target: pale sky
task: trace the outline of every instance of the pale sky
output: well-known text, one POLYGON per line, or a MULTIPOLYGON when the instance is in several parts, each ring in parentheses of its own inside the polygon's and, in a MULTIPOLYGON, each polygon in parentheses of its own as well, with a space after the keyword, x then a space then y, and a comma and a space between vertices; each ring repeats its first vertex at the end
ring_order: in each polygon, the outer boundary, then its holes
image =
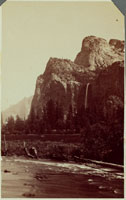
POLYGON ((2 111, 11 105, 16 103, 25 97, 34 94, 35 87, 37 76, 43 73, 50 57, 67 58, 73 61, 81 48, 82 40, 87 36, 93 35, 104 38, 108 40, 112 38, 124 40, 124 17, 112 2, 39 2, 10 2, 3 3, 2 10, 2 111))

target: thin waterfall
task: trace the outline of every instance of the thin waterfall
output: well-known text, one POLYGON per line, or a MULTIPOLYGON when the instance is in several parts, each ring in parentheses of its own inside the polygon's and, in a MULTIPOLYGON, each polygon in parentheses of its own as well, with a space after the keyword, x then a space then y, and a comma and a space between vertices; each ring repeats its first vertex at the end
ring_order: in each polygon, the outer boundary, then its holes
POLYGON ((87 103, 88 97, 88 90, 90 83, 87 83, 86 87, 85 100, 85 109, 86 111, 87 107, 88 101, 87 103))

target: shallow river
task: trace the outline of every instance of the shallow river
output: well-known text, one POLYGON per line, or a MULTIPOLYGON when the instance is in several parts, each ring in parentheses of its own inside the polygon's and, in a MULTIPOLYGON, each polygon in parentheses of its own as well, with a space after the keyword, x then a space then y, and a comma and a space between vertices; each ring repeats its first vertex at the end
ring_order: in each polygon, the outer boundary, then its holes
POLYGON ((108 166, 104 168, 104 165, 89 163, 82 164, 70 163, 58 162, 47 160, 36 160, 23 158, 9 157, 4 157, 2 161, 2 197, 5 198, 11 197, 12 198, 17 198, 21 197, 24 198, 28 197, 35 198, 123 198, 123 192, 124 194, 123 188, 124 184, 123 173, 123 169, 116 167, 108 166))

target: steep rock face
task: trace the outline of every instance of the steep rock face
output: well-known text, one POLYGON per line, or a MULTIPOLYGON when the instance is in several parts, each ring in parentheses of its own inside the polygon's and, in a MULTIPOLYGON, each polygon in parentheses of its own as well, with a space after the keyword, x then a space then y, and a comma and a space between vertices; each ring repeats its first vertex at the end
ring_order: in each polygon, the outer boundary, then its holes
POLYGON ((37 79, 35 92, 32 103, 31 109, 33 109, 36 115, 42 115, 43 109, 47 102, 51 99, 62 104, 65 112, 67 112, 71 103, 73 107, 78 107, 85 106, 85 100, 87 97, 87 108, 95 109, 99 112, 105 110, 106 101, 112 100, 114 102, 123 102, 123 98, 124 82, 123 83, 124 63, 121 61, 124 60, 123 42, 114 40, 110 40, 110 44, 105 40, 101 38, 97 38, 94 36, 90 36, 83 40, 81 52, 76 56, 75 62, 65 59, 50 58, 47 64, 44 74, 39 76, 37 79))
POLYGON ((98 112, 105 114, 103 115, 111 118, 112 113, 115 113, 119 110, 117 109, 122 109, 124 104, 124 63, 123 61, 121 62, 116 62, 107 68, 101 71, 97 78, 96 79, 93 84, 90 85, 90 88, 88 96, 89 100, 89 107, 94 109, 98 112), (91 91, 91 95, 90 93, 91 91))
POLYGON ((119 52, 123 52, 124 54, 124 41, 117 40, 115 39, 111 39, 109 42, 110 45, 113 49, 114 50, 118 52, 119 54, 119 52))
POLYGON ((83 66, 92 70, 96 70, 97 69, 106 67, 117 61, 121 61, 124 60, 124 41, 116 40, 110 40, 109 44, 105 39, 94 37, 96 36, 89 36, 84 39, 82 43, 82 47, 80 52, 76 57, 74 62, 79 65, 83 65, 83 66))
POLYGON ((67 111, 71 103, 73 107, 76 106, 78 97, 79 96, 80 88, 90 80, 91 81, 93 80, 96 75, 92 72, 90 72, 82 66, 81 65, 77 65, 71 61, 66 59, 64 59, 50 58, 50 59, 47 64, 46 69, 44 74, 39 76, 37 80, 35 94, 32 103, 32 110, 33 108, 36 114, 40 113, 41 116, 42 110, 43 108, 48 101, 49 99, 53 99, 55 102, 57 101, 63 105, 65 111, 67 111))

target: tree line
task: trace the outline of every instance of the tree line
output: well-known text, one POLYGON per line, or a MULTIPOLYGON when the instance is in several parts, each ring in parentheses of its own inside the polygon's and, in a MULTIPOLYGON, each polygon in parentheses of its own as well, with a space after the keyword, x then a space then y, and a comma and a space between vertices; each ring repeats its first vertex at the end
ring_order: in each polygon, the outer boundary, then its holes
MULTIPOLYGON (((79 133, 85 129, 90 130, 90 128, 96 124, 100 124, 98 125, 101 126, 105 123, 107 127, 110 127, 112 123, 113 124, 120 124, 121 127, 123 127, 124 113, 123 108, 119 108, 116 112, 116 116, 115 114, 111 115, 111 119, 107 116, 106 118, 103 113, 93 110, 85 109, 84 105, 78 108, 73 108, 70 104, 68 111, 64 111, 63 105, 58 102, 54 102, 51 98, 45 106, 42 111, 41 115, 36 114, 34 108, 32 108, 30 114, 26 120, 21 118, 17 115, 15 120, 13 116, 8 117, 8 118, 4 124, 2 120, 2 131, 6 133, 6 132, 12 134, 15 132, 22 132, 28 134, 42 134, 46 132, 46 131, 55 130, 59 131, 60 130, 71 130, 72 132, 79 133)), ((112 113, 108 108, 109 112, 109 116, 112 113)))
MULTIPOLYGON (((43 108, 42 115, 36 115, 34 109, 32 109, 28 118, 28 119, 24 120, 17 116, 15 120, 11 115, 6 122, 7 123, 2 124, 2 134, 36 134, 40 135, 45 134, 72 134, 76 133, 77 134, 81 134, 81 141, 79 141, 83 144, 84 150, 83 148, 83 153, 89 158, 98 160, 109 161, 123 164, 123 149, 124 127, 123 129, 124 123, 124 109, 122 108, 116 109, 116 113, 111 111, 111 119, 108 118, 108 113, 106 118, 100 111, 98 114, 96 110, 92 111, 88 109, 85 110, 84 106, 74 109, 71 104, 67 113, 64 110, 63 105, 50 99, 47 103, 45 107, 43 108)), ((115 105, 114 108, 115 110, 115 105)))
POLYGON ((78 110, 72 107, 72 105, 69 106, 69 108, 68 112, 65 112, 63 107, 61 103, 55 102, 51 99, 47 102, 47 103, 45 107, 44 107, 41 115, 36 115, 34 109, 31 109, 30 115, 29 115, 28 119, 24 120, 17 115, 15 120, 13 116, 8 117, 8 118, 4 124, 2 121, 2 130, 3 132, 12 134, 15 132, 22 132, 27 134, 31 133, 32 134, 42 134, 46 132, 46 131, 55 130, 69 130, 80 133, 80 129, 84 128, 88 123, 88 118, 90 117, 86 114, 89 112, 85 112, 84 106, 83 106, 79 109, 78 110))

